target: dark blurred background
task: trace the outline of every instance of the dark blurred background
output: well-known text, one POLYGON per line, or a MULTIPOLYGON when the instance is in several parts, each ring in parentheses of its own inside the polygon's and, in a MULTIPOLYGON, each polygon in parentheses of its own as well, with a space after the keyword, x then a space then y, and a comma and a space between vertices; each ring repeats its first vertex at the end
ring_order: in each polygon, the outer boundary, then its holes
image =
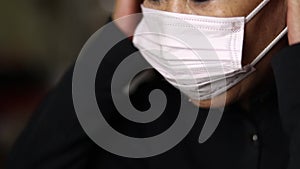
POLYGON ((55 85, 65 71, 75 60, 83 45, 90 36, 98 29, 105 24, 112 11, 114 0, 28 0, 24 1, 20 0, 2 0, 0 3, 0 101, 0 169, 3 169, 3 163, 14 142, 26 124, 32 113, 50 88, 55 85))

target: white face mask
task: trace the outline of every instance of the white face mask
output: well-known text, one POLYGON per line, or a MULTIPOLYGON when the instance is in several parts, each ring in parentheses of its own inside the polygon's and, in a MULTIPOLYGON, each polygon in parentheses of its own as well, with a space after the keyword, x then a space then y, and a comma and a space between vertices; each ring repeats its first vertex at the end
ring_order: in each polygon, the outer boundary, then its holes
POLYGON ((146 8, 142 6, 143 17, 134 34, 133 43, 140 51, 143 56, 167 81, 180 90, 193 100, 203 100, 210 99, 225 92, 256 70, 254 67, 266 54, 287 32, 287 27, 269 44, 253 62, 246 66, 242 67, 242 56, 245 24, 253 18, 270 0, 265 0, 260 4, 246 17, 234 17, 226 18, 202 16, 185 14, 174 13, 146 8))

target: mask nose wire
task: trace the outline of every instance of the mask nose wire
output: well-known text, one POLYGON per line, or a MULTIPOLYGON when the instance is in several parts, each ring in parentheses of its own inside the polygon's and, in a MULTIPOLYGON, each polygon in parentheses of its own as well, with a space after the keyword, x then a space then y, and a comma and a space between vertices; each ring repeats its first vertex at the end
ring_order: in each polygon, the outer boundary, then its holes
POLYGON ((263 0, 250 14, 249 13, 245 19, 245 21, 246 23, 250 21, 258 12, 268 4, 270 0, 263 0))

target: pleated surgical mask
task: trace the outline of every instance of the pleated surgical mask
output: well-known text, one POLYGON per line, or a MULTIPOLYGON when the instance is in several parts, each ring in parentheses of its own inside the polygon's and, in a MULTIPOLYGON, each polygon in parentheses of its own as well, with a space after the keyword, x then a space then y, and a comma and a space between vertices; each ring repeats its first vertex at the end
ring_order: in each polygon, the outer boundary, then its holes
POLYGON ((246 17, 228 17, 224 18, 175 13, 146 8, 142 6, 143 18, 135 31, 133 41, 134 45, 138 48, 144 58, 170 83, 192 99, 197 100, 206 100, 222 94, 255 71, 254 67, 266 54, 287 32, 287 27, 267 46, 253 62, 243 67, 242 64, 242 56, 245 24, 253 18, 270 0, 264 0, 246 17))

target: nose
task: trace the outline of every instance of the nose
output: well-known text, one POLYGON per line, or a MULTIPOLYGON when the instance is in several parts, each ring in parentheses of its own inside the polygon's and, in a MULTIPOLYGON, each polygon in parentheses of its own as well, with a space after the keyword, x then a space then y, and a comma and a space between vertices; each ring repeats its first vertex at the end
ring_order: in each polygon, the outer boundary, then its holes
POLYGON ((187 0, 168 0, 167 4, 166 11, 170 12, 181 13, 187 13, 186 8, 187 4, 186 6, 187 0))

